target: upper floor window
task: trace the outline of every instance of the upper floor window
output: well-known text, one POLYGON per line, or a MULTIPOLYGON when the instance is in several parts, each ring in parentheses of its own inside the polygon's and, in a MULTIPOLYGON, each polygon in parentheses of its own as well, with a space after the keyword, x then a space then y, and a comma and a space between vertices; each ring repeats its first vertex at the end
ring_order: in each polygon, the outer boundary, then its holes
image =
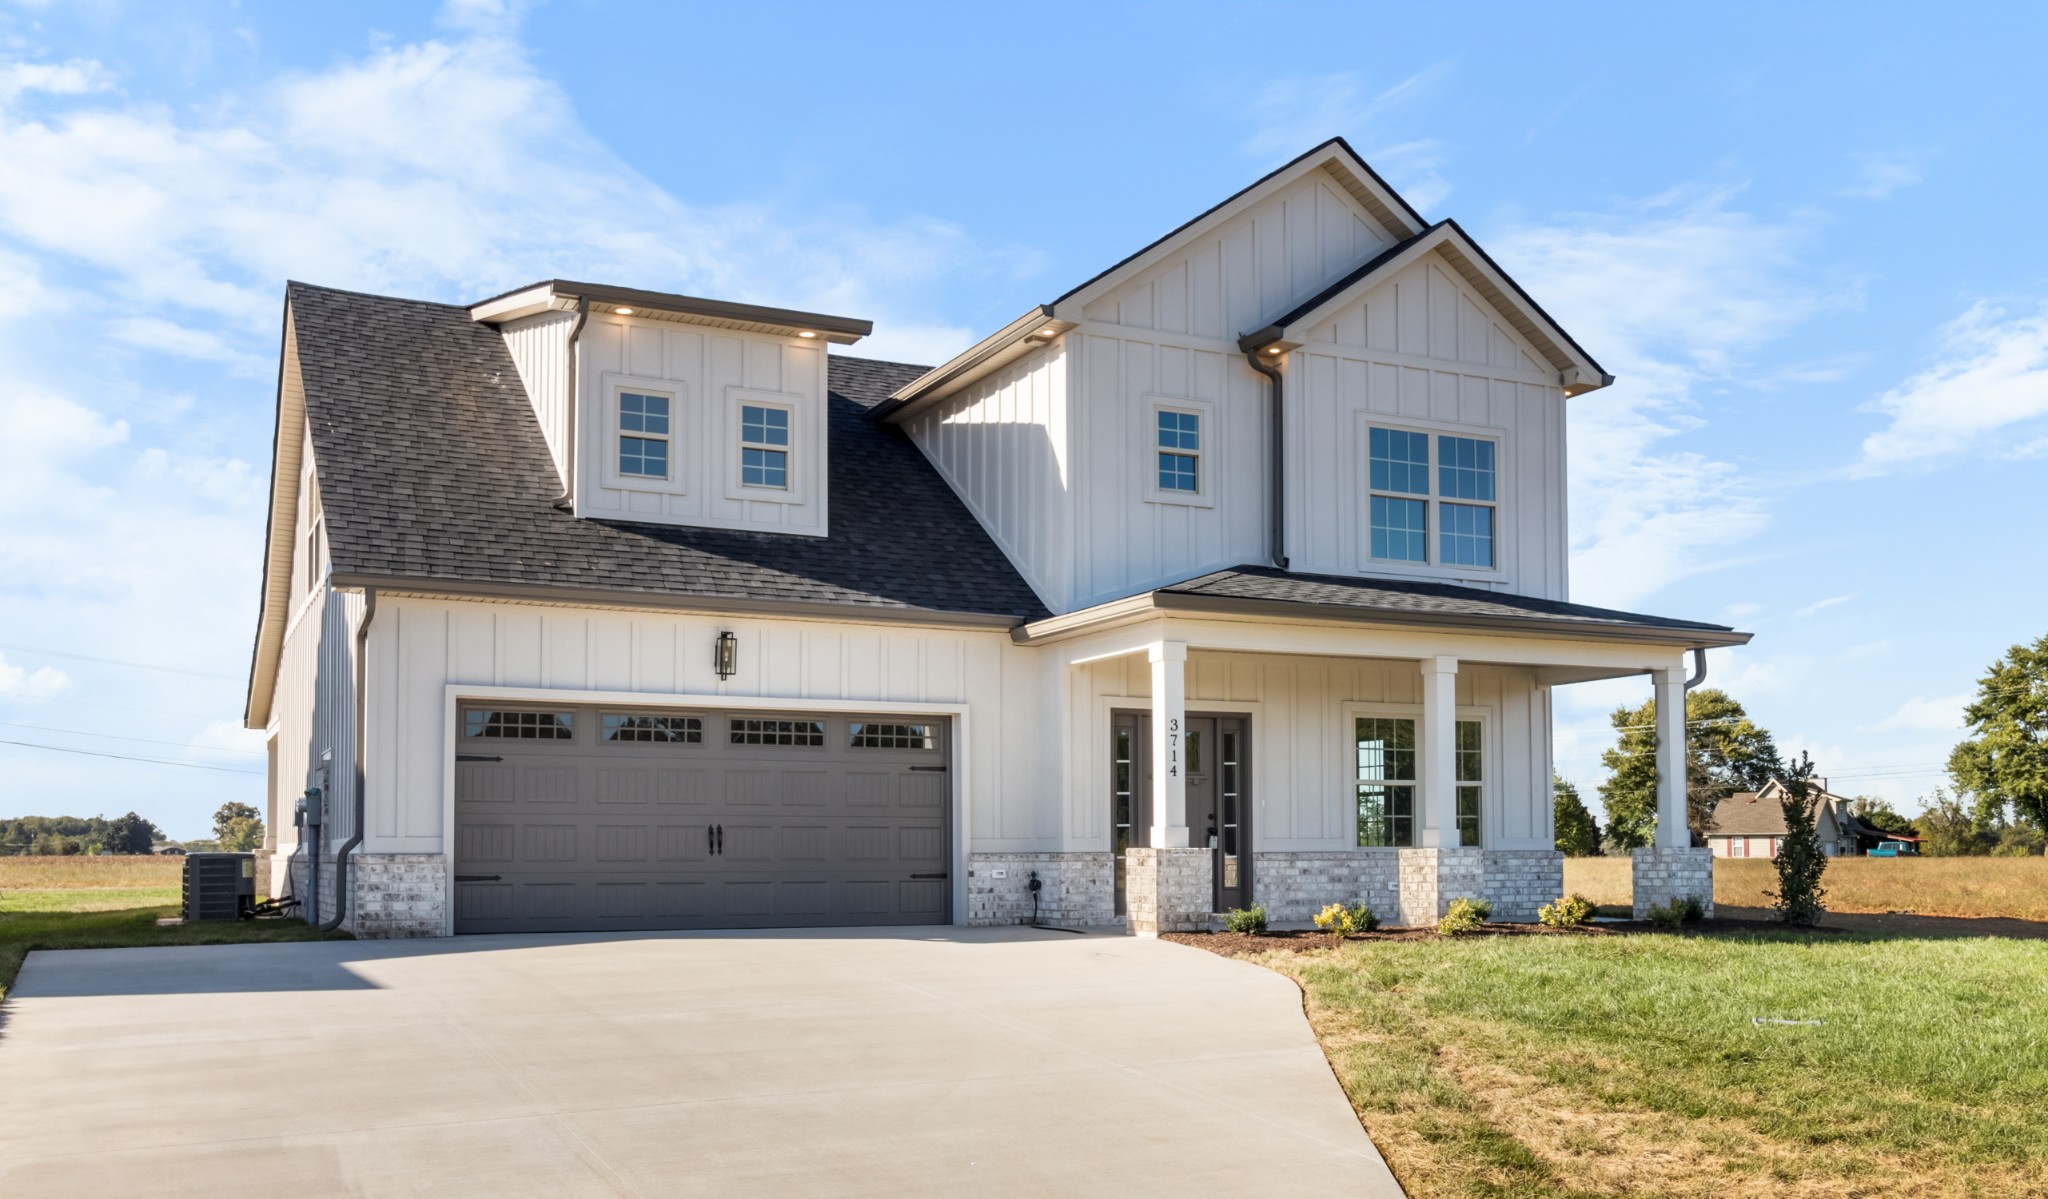
POLYGON ((670 473, 671 403, 668 396, 623 391, 618 394, 619 475, 639 478, 667 479, 670 473))
POLYGON ((790 412, 787 408, 747 404, 741 406, 741 483, 746 486, 789 489, 790 412))
POLYGON ((1201 419, 1198 413, 1160 409, 1157 414, 1157 485, 1163 492, 1200 493, 1201 419))
POLYGON ((1497 444, 1490 439, 1430 434, 1374 425, 1368 433, 1370 557, 1379 560, 1486 569, 1496 568, 1497 444), (1430 527, 1436 528, 1433 557, 1430 527))
POLYGON ((302 476, 307 516, 305 524, 303 570, 306 595, 312 593, 321 583, 325 570, 322 554, 324 543, 324 509, 316 476, 309 468, 302 476))

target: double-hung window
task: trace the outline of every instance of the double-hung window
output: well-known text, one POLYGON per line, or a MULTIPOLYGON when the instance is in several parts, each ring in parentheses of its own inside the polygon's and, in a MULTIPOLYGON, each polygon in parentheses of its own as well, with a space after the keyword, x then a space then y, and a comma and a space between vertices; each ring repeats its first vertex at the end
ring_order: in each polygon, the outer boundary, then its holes
POLYGON ((1417 773, 1416 720, 1409 718, 1360 716, 1354 722, 1357 818, 1357 844, 1361 847, 1413 847, 1414 821, 1418 777, 1417 773))
POLYGON ((1497 444, 1493 440, 1373 426, 1368 430, 1369 552, 1373 560, 1492 570, 1497 567, 1497 444))
POLYGON ((1201 490, 1201 466, 1202 444, 1201 416, 1197 413, 1162 408, 1157 411, 1157 485, 1160 492, 1198 494, 1201 490))
MULTIPOLYGON (((1411 717, 1361 716, 1354 717, 1356 844, 1361 847, 1413 847, 1420 784, 1417 737, 1418 722, 1411 717)), ((1478 720, 1457 720, 1454 733, 1454 845, 1480 846, 1485 777, 1483 723, 1478 720)))
POLYGON ((618 475, 632 478, 667 479, 670 475, 671 402, 668 396, 621 390, 618 394, 618 475))
POLYGON ((789 489, 789 462, 791 442, 790 409, 766 405, 744 404, 740 407, 741 423, 740 452, 741 482, 743 486, 782 489, 789 489))

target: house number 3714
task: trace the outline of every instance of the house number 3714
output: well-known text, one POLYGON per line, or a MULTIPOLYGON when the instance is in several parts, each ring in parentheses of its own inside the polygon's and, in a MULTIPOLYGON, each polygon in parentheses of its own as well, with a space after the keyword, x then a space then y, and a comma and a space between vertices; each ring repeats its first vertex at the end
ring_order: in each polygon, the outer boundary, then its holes
POLYGON ((1176 718, 1168 720, 1168 747, 1169 777, 1178 777, 1179 747, 1181 728, 1180 720, 1176 718))

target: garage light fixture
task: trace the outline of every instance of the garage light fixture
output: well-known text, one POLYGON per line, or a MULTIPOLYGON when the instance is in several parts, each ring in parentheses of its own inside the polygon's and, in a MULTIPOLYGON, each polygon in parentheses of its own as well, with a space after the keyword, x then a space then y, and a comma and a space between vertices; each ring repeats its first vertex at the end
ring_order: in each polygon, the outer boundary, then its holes
POLYGON ((724 631, 719 634, 715 642, 714 659, 714 669, 720 679, 727 680, 737 672, 737 635, 730 631, 724 631))

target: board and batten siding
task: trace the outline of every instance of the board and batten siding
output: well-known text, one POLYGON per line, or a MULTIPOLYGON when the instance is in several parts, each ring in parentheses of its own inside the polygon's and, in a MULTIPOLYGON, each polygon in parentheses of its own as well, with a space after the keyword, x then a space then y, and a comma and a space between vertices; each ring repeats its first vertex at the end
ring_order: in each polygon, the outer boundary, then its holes
POLYGON ((853 622, 732 618, 390 596, 381 598, 371 633, 371 775, 366 852, 443 852, 445 764, 455 749, 446 743, 445 700, 449 684, 561 691, 603 691, 659 697, 704 697, 703 706, 715 708, 722 696, 786 700, 793 711, 815 700, 853 700, 885 714, 892 703, 968 704, 966 817, 971 849, 990 851, 1030 851, 1057 847, 1059 808, 1045 793, 1044 750, 1038 731, 1039 661, 1000 630, 979 632, 853 622), (719 681, 711 657, 716 636, 727 629, 739 636, 739 674, 719 681))
POLYGON ((1294 570, 1336 574, 1379 573, 1458 579, 1471 585, 1558 600, 1568 599, 1565 433, 1566 401, 1554 371, 1465 284, 1432 255, 1404 269, 1332 315, 1289 360, 1289 544, 1294 570), (1403 426, 1423 431, 1498 438, 1496 572, 1463 571, 1370 560, 1366 435, 1372 423, 1403 426))
MULTIPOLYGON (((1353 848, 1356 842, 1355 749, 1346 715, 1346 705, 1387 705, 1421 718, 1422 681, 1415 661, 1210 652, 1191 650, 1186 667, 1186 707, 1189 712, 1249 713, 1252 727, 1253 847, 1258 850, 1331 850, 1353 848)), ((1482 846, 1495 849, 1549 849, 1554 847, 1549 692, 1526 670, 1465 663, 1456 678, 1456 704, 1479 713, 1485 735, 1482 846)), ((1070 848, 1107 848, 1112 735, 1101 715, 1106 708, 1144 708, 1150 694, 1150 663, 1137 654, 1076 666, 1068 708, 1068 742, 1075 747, 1066 784, 1070 848)))
POLYGON ((1073 504, 1070 489, 1074 465, 1068 439, 1066 346, 1062 345, 1033 352, 906 421, 907 433, 1043 601, 1054 610, 1063 610, 1071 589, 1073 504))
POLYGON ((821 536, 828 532, 827 354, 822 342, 609 314, 592 314, 578 341, 576 511, 582 516, 821 536), (617 387, 664 392, 672 397, 669 480, 626 479, 617 475, 617 387), (739 473, 739 407, 744 397, 791 408, 790 487, 780 492, 742 486, 739 473))
MULTIPOLYGON (((330 849, 353 832, 354 661, 355 635, 365 605, 362 593, 336 591, 322 582, 313 594, 300 600, 285 635, 278 668, 273 715, 275 756, 270 784, 270 827, 279 856, 294 849, 302 830, 291 823, 295 803, 307 788, 316 785, 325 753, 328 822, 323 840, 330 849)), ((273 869, 282 870, 282 857, 273 869)))
POLYGON ((569 442, 570 402, 569 387, 570 355, 569 336, 575 325, 576 313, 550 311, 506 323, 499 328, 516 367, 559 476, 565 479, 569 442))

